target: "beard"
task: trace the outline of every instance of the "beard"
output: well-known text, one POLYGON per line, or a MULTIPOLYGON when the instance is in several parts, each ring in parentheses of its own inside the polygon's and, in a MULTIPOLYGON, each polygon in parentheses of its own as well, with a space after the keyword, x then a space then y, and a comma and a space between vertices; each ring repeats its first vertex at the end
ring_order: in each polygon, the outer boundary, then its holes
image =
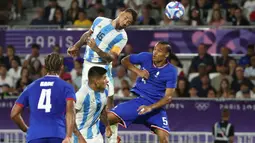
POLYGON ((120 26, 119 22, 116 23, 116 28, 117 30, 121 30, 125 28, 126 27, 120 26))

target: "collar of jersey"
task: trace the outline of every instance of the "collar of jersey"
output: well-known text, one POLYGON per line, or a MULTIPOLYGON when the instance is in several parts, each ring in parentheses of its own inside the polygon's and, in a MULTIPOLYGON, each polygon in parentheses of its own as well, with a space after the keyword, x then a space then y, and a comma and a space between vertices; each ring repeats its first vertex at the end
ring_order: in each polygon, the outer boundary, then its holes
POLYGON ((47 77, 59 77, 59 75, 44 75, 47 77))
POLYGON ((169 62, 166 63, 166 64, 160 67, 157 67, 153 62, 153 66, 156 68, 160 68, 159 69, 163 68, 169 64, 169 62))

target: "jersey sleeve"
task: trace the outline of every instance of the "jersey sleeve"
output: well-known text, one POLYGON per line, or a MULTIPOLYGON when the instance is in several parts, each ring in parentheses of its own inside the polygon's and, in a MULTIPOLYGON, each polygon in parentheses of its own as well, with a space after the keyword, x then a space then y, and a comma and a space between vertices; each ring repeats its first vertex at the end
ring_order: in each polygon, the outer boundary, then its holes
POLYGON ((28 107, 29 105, 29 94, 28 89, 30 88, 26 87, 28 88, 25 88, 23 92, 21 94, 16 101, 16 104, 22 107, 28 107))
POLYGON ((119 40, 112 48, 110 52, 113 53, 117 54, 118 55, 119 55, 125 46, 128 40, 126 39, 128 38, 119 37, 122 39, 119 39, 119 40))
POLYGON ((133 64, 141 64, 149 60, 149 53, 145 52, 141 52, 143 53, 135 54, 131 54, 130 57, 130 62, 133 64))
POLYGON ((166 87, 169 88, 176 88, 177 82, 178 73, 176 68, 174 66, 171 70, 171 72, 169 72, 169 77, 170 77, 166 84, 166 87))
POLYGON ((65 99, 68 100, 72 100, 76 101, 76 98, 74 89, 71 85, 67 85, 65 89, 65 99))
POLYGON ((91 25, 91 29, 93 32, 95 28, 103 19, 101 17, 97 17, 93 22, 92 27, 91 25))

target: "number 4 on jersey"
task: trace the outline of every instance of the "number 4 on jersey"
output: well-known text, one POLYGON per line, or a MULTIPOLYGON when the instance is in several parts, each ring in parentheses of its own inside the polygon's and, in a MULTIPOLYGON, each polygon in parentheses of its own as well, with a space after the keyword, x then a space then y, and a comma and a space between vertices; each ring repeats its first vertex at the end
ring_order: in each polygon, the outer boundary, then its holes
POLYGON ((47 113, 50 112, 50 111, 52 107, 51 102, 51 97, 50 99, 51 95, 51 89, 42 89, 38 104, 38 109, 45 109, 46 114, 47 113))

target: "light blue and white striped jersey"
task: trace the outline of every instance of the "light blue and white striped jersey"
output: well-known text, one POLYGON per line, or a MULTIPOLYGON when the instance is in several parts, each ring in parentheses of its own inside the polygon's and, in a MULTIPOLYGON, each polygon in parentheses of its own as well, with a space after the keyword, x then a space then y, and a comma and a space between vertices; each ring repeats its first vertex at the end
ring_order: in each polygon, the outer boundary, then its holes
MULTIPOLYGON (((116 30, 111 23, 112 21, 113 20, 108 18, 102 17, 97 17, 94 21, 92 25, 91 29, 93 32, 92 36, 90 37, 93 38, 95 40, 96 44, 101 50, 105 52, 109 52, 111 51, 117 53, 115 54, 119 54, 122 50, 126 44, 128 40, 126 32, 124 29, 120 30, 116 30)), ((91 49, 87 44, 86 46, 86 51, 84 55, 84 59, 90 62, 102 62, 102 58, 99 57, 97 53, 92 50, 91 49)))
POLYGON ((76 94, 77 101, 76 102, 75 108, 79 111, 76 113, 76 123, 79 130, 85 139, 91 139, 95 137, 100 133, 99 126, 99 118, 104 107, 106 106, 108 93, 108 88, 103 92, 97 92, 93 91, 86 83, 86 86, 82 86, 76 94))

